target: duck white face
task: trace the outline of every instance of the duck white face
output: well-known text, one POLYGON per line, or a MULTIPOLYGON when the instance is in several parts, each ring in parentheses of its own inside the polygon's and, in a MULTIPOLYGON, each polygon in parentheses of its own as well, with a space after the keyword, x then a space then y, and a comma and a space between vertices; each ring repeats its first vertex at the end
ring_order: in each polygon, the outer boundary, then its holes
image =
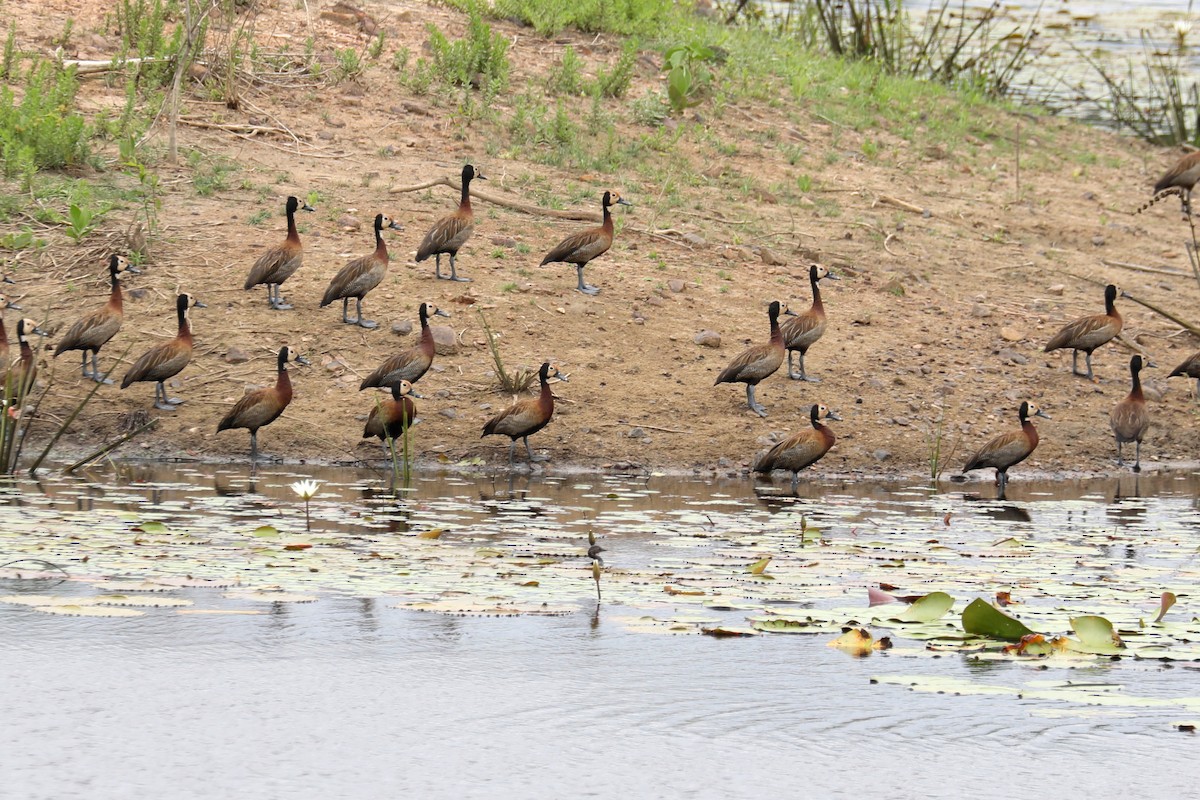
POLYGON ((823 404, 817 404, 817 420, 825 419, 837 421, 841 421, 842 418, 836 413, 823 404))
POLYGON ((401 396, 406 396, 412 393, 412 384, 406 380, 400 380, 398 387, 398 391, 401 396))
POLYGON ((556 379, 562 382, 568 382, 569 375, 560 372, 556 365, 551 363, 547 371, 547 380, 556 379))
POLYGON ((439 316, 447 318, 451 317, 450 313, 442 310, 433 303, 428 301, 425 305, 429 316, 439 316))
POLYGON ((1029 417, 1037 416, 1046 419, 1051 419, 1051 417, 1043 411, 1032 401, 1026 401, 1027 413, 1029 417))
POLYGON ((830 271, 825 267, 818 264, 814 265, 816 269, 816 277, 818 281, 822 279, 830 276, 830 271))
POLYGON ((18 323, 17 328, 18 340, 22 342, 28 342, 28 337, 34 335, 45 335, 45 332, 40 329, 34 320, 27 318, 22 318, 18 323))
POLYGON ((390 217, 386 215, 381 215, 380 228, 383 229, 388 229, 403 230, 403 227, 390 217))

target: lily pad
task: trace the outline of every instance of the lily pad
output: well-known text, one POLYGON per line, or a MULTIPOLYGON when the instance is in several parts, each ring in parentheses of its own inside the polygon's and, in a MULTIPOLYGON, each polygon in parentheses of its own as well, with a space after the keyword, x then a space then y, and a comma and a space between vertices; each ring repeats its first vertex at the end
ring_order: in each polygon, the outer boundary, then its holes
POLYGON ((981 599, 976 597, 964 610, 962 614, 963 629, 969 634, 995 639, 1017 642, 1023 637, 1035 633, 1022 622, 1000 611, 981 599))

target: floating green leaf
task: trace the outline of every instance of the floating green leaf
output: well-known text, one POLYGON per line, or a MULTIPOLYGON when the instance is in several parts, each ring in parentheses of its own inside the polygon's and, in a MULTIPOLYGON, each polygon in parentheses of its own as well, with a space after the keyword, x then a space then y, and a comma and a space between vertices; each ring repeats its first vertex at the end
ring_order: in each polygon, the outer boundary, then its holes
POLYGON ((933 592, 917 600, 901 613, 891 618, 904 622, 913 622, 924 623, 931 622, 941 619, 950 609, 954 602, 954 598, 945 592, 933 592))
POLYGON ((974 635, 1007 641, 1018 641, 1024 636, 1035 633, 1022 622, 1001 612, 980 598, 976 598, 962 612, 962 623, 965 631, 974 635))

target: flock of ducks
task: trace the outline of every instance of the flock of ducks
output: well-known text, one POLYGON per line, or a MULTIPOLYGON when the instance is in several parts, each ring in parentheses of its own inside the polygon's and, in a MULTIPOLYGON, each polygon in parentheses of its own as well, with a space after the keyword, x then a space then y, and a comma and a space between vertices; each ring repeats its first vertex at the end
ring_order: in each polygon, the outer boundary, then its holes
MULTIPOLYGON (((805 355, 826 331, 827 321, 819 281, 838 277, 815 263, 808 270, 813 303, 804 313, 793 313, 777 300, 768 304, 769 340, 741 351, 717 377, 715 383, 744 383, 748 409, 765 418, 768 412, 755 398, 755 387, 787 362, 787 376, 793 380, 820 382, 806 372, 805 355)), ((380 438, 396 459, 395 442, 416 419, 415 385, 430 368, 436 352, 429 317, 450 315, 427 302, 417 308, 422 331, 412 347, 389 358, 362 381, 359 389, 388 388, 391 398, 377 400, 368 415, 362 438, 380 438)), ((73 323, 55 347, 54 357, 69 351, 81 352, 81 377, 105 384, 114 383, 99 367, 99 353, 120 331, 123 319, 122 272, 138 273, 125 257, 112 255, 109 262, 111 292, 107 303, 73 323)), ((186 367, 194 354, 189 310, 206 306, 185 292, 176 296, 177 330, 175 337, 144 352, 123 375, 121 389, 139 382, 155 382, 154 408, 172 412, 183 401, 169 396, 165 384, 186 367)), ((374 252, 348 262, 331 281, 320 302, 320 308, 342 300, 342 322, 373 330, 379 324, 363 317, 362 301, 385 277, 390 259, 383 231, 404 229, 384 214, 374 217, 374 252), (355 300, 355 317, 349 317, 349 300, 355 300)), ((221 419, 216 430, 244 429, 249 431, 252 463, 258 456, 257 433, 282 415, 294 395, 287 364, 310 362, 286 344, 278 352, 275 384, 246 393, 221 419)), ((418 263, 434 256, 436 279, 470 281, 457 273, 456 256, 475 228, 469 191, 470 181, 487 179, 470 164, 463 167, 459 207, 432 225, 417 250, 418 263), (449 256, 449 275, 441 273, 441 255, 449 256)), ((1123 293, 1114 285, 1105 287, 1105 313, 1085 316, 1066 324, 1044 347, 1045 352, 1072 349, 1072 373, 1095 381, 1091 354, 1122 332, 1123 320, 1114 303, 1123 293), (1086 373, 1078 370, 1078 353, 1085 354, 1086 373)), ((523 440, 530 463, 547 459, 534 455, 527 438, 548 425, 555 408, 550 382, 568 378, 547 361, 539 369, 539 395, 517 401, 485 423, 482 434, 510 437, 509 463, 513 465, 517 440, 523 440)), ((825 421, 842 418, 819 402, 810 407, 810 426, 773 445, 753 466, 753 472, 791 471, 794 493, 800 472, 822 458, 837 440, 825 421)), ((315 210, 295 197, 286 198, 287 235, 282 243, 267 250, 254 262, 243 288, 266 286, 269 309, 283 311, 294 308, 282 297, 281 286, 303 265, 303 249, 294 219, 297 212, 315 210)), ((1040 440, 1031 417, 1050 418, 1034 403, 1023 400, 1018 409, 1019 428, 991 439, 964 464, 963 471, 994 468, 1000 496, 1004 497, 1008 470, 1031 455, 1040 440)), ((602 225, 568 236, 546 255, 540 264, 572 263, 577 269, 577 291, 593 296, 600 290, 584 281, 584 267, 611 247, 613 238, 612 206, 630 204, 613 191, 602 194, 602 225)), ((1140 471, 1140 447, 1151 421, 1140 379, 1141 369, 1156 366, 1135 354, 1130 361, 1132 388, 1127 396, 1113 407, 1110 419, 1121 466, 1124 444, 1135 444, 1134 472, 1140 471)), ((6 403, 25 394, 36 380, 37 366, 29 338, 45 334, 32 319, 17 320, 18 357, 12 360, 3 321, 0 317, 0 364, 6 403)), ((1181 159, 1156 185, 1154 201, 1178 193, 1185 213, 1190 214, 1190 191, 1200 177, 1200 152, 1181 159)), ((1200 397, 1200 354, 1195 352, 1169 375, 1195 378, 1200 397)), ((20 309, 0 294, 0 308, 20 309)))

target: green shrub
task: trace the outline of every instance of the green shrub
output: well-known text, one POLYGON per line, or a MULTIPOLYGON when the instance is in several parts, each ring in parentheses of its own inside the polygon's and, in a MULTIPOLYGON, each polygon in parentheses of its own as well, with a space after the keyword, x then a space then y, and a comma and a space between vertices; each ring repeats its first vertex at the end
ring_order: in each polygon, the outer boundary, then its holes
POLYGON ((73 69, 61 70, 51 63, 42 61, 31 65, 23 96, 18 104, 12 89, 0 86, 0 156, 6 177, 24 176, 28 179, 36 170, 70 167, 83 163, 88 155, 87 141, 90 134, 84 118, 73 110, 78 83, 73 69))
POLYGON ((551 36, 570 26, 584 32, 608 32, 628 35, 653 33, 662 29, 663 23, 676 13, 673 0, 575 0, 569 4, 558 0, 495 0, 491 11, 496 18, 513 18, 531 26, 542 36, 551 36))
POLYGON ((601 68, 598 72, 593 85, 596 91, 603 96, 618 98, 623 97, 627 92, 631 83, 638 53, 638 40, 629 38, 625 43, 618 61, 611 71, 601 68))
POLYGON ((510 69, 509 61, 507 56, 508 40, 501 35, 493 33, 491 27, 484 21, 478 5, 473 2, 468 9, 469 18, 467 32, 464 38, 452 42, 434 25, 428 24, 434 71, 443 81, 454 85, 471 86, 493 92, 497 92, 507 88, 510 69))
POLYGON ((546 80, 546 90, 552 94, 576 96, 580 94, 583 88, 582 63, 572 46, 568 45, 563 51, 560 64, 551 67, 546 80))

